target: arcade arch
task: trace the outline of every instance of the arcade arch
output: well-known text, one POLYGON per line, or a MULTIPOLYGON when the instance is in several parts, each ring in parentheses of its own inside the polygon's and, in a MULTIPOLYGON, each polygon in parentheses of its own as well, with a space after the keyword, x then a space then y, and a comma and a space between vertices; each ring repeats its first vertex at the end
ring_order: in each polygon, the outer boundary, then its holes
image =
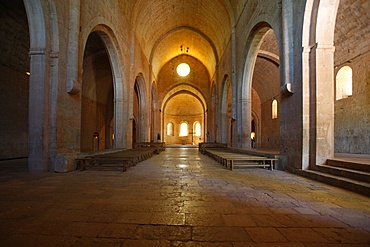
POLYGON ((114 105, 113 100, 114 98, 112 70, 107 50, 98 32, 92 32, 89 36, 87 40, 84 53, 82 82, 81 113, 81 152, 105 149, 113 147, 113 141, 114 133, 112 133, 111 123, 113 122, 114 116, 114 105))
POLYGON ((254 126, 255 130, 254 132, 256 144, 260 148, 266 148, 275 150, 279 149, 280 130, 280 121, 278 116, 274 119, 271 118, 272 114, 271 106, 273 101, 280 98, 280 73, 279 50, 277 41, 273 29, 266 23, 259 23, 253 30, 248 46, 243 77, 243 81, 241 85, 240 95, 241 101, 242 122, 240 123, 242 132, 242 141, 241 146, 244 148, 251 148, 252 119, 259 119, 258 124, 254 126))
POLYGON ((172 135, 164 135, 164 141, 168 144, 189 144, 196 145, 204 140, 204 131, 198 128, 200 126, 204 126, 205 120, 205 108, 200 98, 195 94, 189 91, 178 91, 178 92, 170 96, 166 101, 163 107, 163 122, 164 127, 169 125, 173 127, 172 135), (198 131, 195 130, 197 125, 198 131))
POLYGON ((162 133, 166 133, 166 128, 168 123, 173 123, 174 127, 173 136, 164 135, 164 141, 169 144, 178 144, 182 143, 193 144, 197 144, 204 140, 204 135, 207 131, 206 126, 207 120, 207 116, 206 112, 207 106, 204 96, 195 88, 186 84, 180 84, 169 91, 164 98, 162 102, 161 111, 162 133), (189 124, 188 129, 188 134, 185 138, 180 138, 180 126, 182 122, 186 122, 189 124), (202 128, 200 136, 194 136, 193 126, 195 122, 199 122, 202 128))
POLYGON ((133 142, 142 142, 147 141, 148 137, 148 130, 149 126, 147 120, 148 122, 147 109, 147 101, 145 81, 143 74, 140 73, 135 80, 133 94, 133 122, 134 120, 132 138, 133 142))

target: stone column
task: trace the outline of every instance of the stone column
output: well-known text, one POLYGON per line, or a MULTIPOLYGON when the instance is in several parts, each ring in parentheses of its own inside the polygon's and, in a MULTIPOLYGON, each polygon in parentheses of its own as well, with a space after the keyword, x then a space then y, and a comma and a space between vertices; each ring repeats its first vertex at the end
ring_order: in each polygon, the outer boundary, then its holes
POLYGON ((28 127, 29 131, 28 150, 28 154, 29 172, 42 172, 47 171, 48 167, 48 106, 47 102, 48 98, 47 96, 48 90, 45 81, 45 76, 47 73, 45 64, 47 63, 44 50, 30 50, 30 72, 31 74, 29 82, 29 106, 28 127))
MULTIPOLYGON (((117 149, 115 148, 119 149, 124 147, 124 143, 123 132, 124 131, 123 124, 123 102, 121 98, 119 99, 115 99, 114 102, 114 127, 113 125, 114 131, 113 129, 114 137, 114 148, 117 149)), ((122 90, 122 88, 118 88, 117 84, 116 86, 116 90, 122 90)))
POLYGON ((78 55, 79 57, 78 48, 79 42, 80 20, 80 0, 74 0, 70 1, 69 8, 70 11, 69 16, 69 22, 68 53, 67 72, 66 91, 70 94, 74 95, 78 93, 81 89, 81 84, 78 80, 78 55))
POLYGON ((318 44, 316 51, 316 117, 316 124, 315 128, 316 138, 316 149, 315 156, 316 160, 315 164, 318 165, 324 164, 328 158, 332 158, 334 155, 334 82, 334 70, 333 66, 334 62, 334 47, 331 45, 322 45, 318 44))
POLYGON ((292 94, 292 84, 294 80, 294 53, 293 30, 294 30, 293 23, 293 5, 292 0, 283 0, 282 3, 282 50, 283 56, 280 60, 280 65, 282 68, 280 71, 282 75, 280 77, 282 80, 280 89, 282 94, 288 95, 288 96, 292 94))

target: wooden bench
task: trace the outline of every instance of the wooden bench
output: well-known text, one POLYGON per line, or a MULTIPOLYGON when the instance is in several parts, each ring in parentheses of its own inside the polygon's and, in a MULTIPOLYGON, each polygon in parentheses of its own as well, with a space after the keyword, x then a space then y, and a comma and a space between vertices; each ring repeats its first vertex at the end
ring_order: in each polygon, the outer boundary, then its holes
POLYGON ((273 170, 275 166, 275 162, 279 159, 275 158, 261 157, 252 156, 250 157, 227 157, 225 158, 226 162, 226 166, 227 168, 229 162, 230 166, 231 171, 232 170, 236 167, 261 167, 265 168, 267 167, 271 170, 273 170))
POLYGON ((208 149, 212 148, 217 149, 227 149, 227 144, 225 143, 209 142, 203 142, 198 144, 198 148, 199 152, 202 152, 200 153, 205 154, 205 150, 208 149))
POLYGON ((135 150, 131 149, 113 153, 100 154, 81 157, 75 158, 79 163, 81 170, 85 170, 87 166, 88 167, 122 167, 123 171, 126 171, 128 167, 133 166, 140 162, 153 156, 156 151, 154 148, 143 148, 135 150))
POLYGON ((215 149, 204 149, 204 153, 217 161, 228 168, 228 167, 232 170, 237 167, 261 167, 265 168, 267 167, 271 170, 273 170, 278 159, 277 158, 273 158, 262 156, 252 155, 234 152, 228 149, 215 149))
POLYGON ((133 160, 131 159, 124 159, 106 158, 105 158, 85 157, 87 158, 81 158, 75 159, 80 162, 80 170, 85 170, 87 166, 88 167, 122 167, 123 172, 127 170, 127 168, 131 166, 133 164, 133 160))
POLYGON ((136 142, 138 143, 133 143, 133 147, 134 149, 145 148, 154 148, 156 150, 156 154, 158 154, 162 151, 165 151, 165 142, 136 142))

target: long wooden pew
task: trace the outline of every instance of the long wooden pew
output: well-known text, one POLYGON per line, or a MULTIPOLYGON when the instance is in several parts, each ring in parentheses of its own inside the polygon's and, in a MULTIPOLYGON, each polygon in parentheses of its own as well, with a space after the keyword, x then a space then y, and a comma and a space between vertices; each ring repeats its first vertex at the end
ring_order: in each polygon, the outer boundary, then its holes
POLYGON ((259 167, 268 168, 271 170, 273 170, 278 159, 269 157, 253 155, 246 154, 234 151, 230 149, 220 148, 205 148, 203 151, 205 155, 209 156, 228 168, 232 170, 235 168, 248 167, 259 167))
POLYGON ((112 153, 99 154, 93 155, 89 155, 84 157, 80 157, 76 158, 80 166, 80 170, 84 170, 88 167, 122 167, 122 171, 126 171, 128 167, 133 166, 140 162, 153 156, 156 151, 154 148, 142 148, 138 149, 130 149, 112 153))
POLYGON ((165 151, 165 142, 137 142, 132 144, 134 149, 145 148, 155 148, 157 154, 158 154, 162 151, 165 151))
POLYGON ((205 154, 205 150, 208 149, 227 149, 227 144, 225 143, 209 142, 203 142, 198 144, 198 150, 203 154, 205 154))

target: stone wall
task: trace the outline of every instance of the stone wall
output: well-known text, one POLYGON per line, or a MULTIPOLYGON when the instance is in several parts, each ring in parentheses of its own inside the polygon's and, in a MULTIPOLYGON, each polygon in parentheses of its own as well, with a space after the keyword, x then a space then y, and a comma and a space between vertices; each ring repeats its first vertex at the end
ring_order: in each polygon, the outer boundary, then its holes
POLYGON ((370 113, 370 34, 369 15, 366 1, 356 0, 342 0, 339 5, 335 29, 335 76, 342 66, 350 66, 353 72, 352 83, 352 96, 335 101, 335 152, 340 153, 370 154, 370 123, 369 119, 370 113))

